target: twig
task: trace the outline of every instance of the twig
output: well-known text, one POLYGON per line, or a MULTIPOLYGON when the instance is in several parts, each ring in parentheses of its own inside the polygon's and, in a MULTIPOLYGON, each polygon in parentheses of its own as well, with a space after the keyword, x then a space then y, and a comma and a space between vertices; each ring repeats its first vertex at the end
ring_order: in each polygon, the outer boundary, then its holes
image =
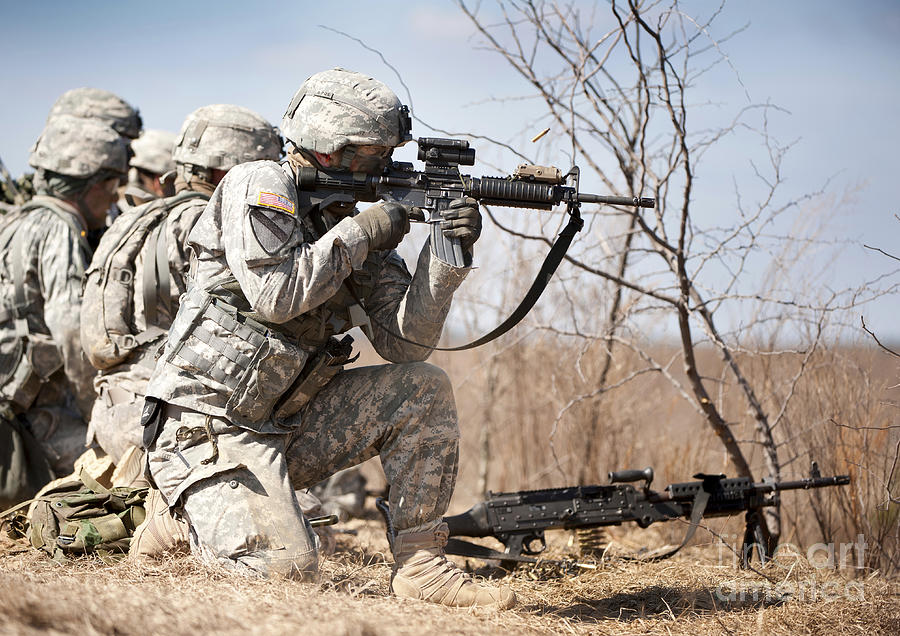
POLYGON ((900 353, 894 351, 883 344, 881 342, 875 334, 875 333, 868 329, 865 323, 864 317, 860 315, 861 326, 862 324, 862 329, 872 337, 881 349, 894 356, 900 357, 900 353))

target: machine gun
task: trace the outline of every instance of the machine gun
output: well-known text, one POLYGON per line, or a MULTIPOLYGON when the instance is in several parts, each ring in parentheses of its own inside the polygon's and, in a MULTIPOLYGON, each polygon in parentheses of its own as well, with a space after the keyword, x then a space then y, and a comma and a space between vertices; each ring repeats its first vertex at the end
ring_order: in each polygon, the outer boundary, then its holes
POLYGON ((300 167, 296 175, 300 215, 336 204, 350 204, 383 200, 392 201, 428 212, 428 218, 413 219, 431 224, 431 242, 436 254, 441 260, 459 268, 471 265, 458 239, 445 237, 440 228, 441 213, 455 200, 470 197, 485 205, 547 210, 564 203, 570 219, 548 254, 531 288, 519 306, 508 319, 490 333, 467 345, 450 349, 459 350, 480 345, 505 333, 525 315, 535 303, 563 257, 575 235, 583 226, 580 210, 581 203, 590 203, 650 208, 656 207, 654 198, 610 196, 582 193, 579 188, 580 172, 577 166, 565 173, 554 167, 521 164, 509 177, 474 177, 460 173, 460 166, 475 165, 475 151, 465 139, 418 138, 418 159, 425 162, 425 171, 417 171, 410 162, 392 162, 381 175, 320 170, 313 167, 300 167))
POLYGON ((780 491, 849 485, 850 475, 822 477, 814 461, 809 478, 792 481, 754 483, 748 478, 728 478, 724 475, 697 474, 693 476, 700 481, 670 484, 662 493, 649 489, 654 475, 652 468, 609 472, 610 485, 595 485, 506 493, 490 493, 488 500, 477 504, 466 512, 445 518, 451 539, 445 549, 446 553, 498 561, 509 570, 520 562, 536 562, 536 558, 546 547, 545 530, 595 528, 633 522, 644 528, 656 522, 690 518, 690 526, 681 545, 643 560, 660 560, 672 556, 690 540, 703 517, 721 517, 746 512, 746 523, 740 567, 747 568, 755 547, 761 564, 769 559, 775 546, 770 545, 761 511, 764 507, 777 505, 780 491), (494 537, 506 546, 505 553, 456 538, 461 537, 494 537), (639 490, 628 482, 644 481, 639 490))

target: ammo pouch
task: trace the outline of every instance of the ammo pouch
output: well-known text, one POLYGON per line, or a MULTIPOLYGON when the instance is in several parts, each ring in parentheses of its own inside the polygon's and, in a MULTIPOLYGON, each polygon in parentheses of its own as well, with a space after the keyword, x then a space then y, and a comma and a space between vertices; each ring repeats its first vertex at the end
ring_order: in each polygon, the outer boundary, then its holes
MULTIPOLYGON (((194 317, 172 349, 167 360, 188 371, 213 391, 228 394, 229 398, 224 406, 224 416, 237 425, 260 432, 271 428, 270 421, 274 405, 290 387, 301 371, 308 357, 308 352, 279 332, 255 320, 216 295, 194 288, 182 300, 182 306, 195 304, 194 317)), ((179 328, 177 318, 173 330, 179 328)))
MULTIPOLYGON (((352 354, 352 338, 346 336, 342 341, 331 337, 317 353, 311 347, 300 345, 297 338, 285 335, 278 325, 264 324, 251 316, 252 312, 239 307, 227 301, 241 302, 221 287, 210 293, 194 287, 182 300, 182 307, 195 305, 194 315, 184 327, 173 325, 173 331, 184 329, 167 358, 170 363, 177 357, 187 364, 175 363, 215 391, 227 388, 229 396, 224 408, 225 417, 237 425, 259 432, 279 432, 272 425, 272 417, 283 419, 296 413, 341 370, 352 354)), ((282 327, 289 333, 294 333, 292 326, 282 327)))
POLYGON ((309 361, 290 389, 279 400, 275 406, 274 416, 276 420, 284 419, 298 412, 315 397, 319 390, 325 387, 329 381, 343 369, 343 365, 356 359, 351 359, 353 338, 346 334, 341 340, 331 336, 322 350, 309 361))
POLYGON ((128 487, 105 488, 82 471, 80 479, 59 483, 42 493, 34 500, 30 512, 25 511, 26 502, 4 513, 8 517, 11 531, 17 535, 24 534, 34 548, 42 550, 58 561, 66 561, 68 556, 95 552, 103 555, 113 552, 127 552, 135 529, 145 518, 144 502, 148 489, 128 487))

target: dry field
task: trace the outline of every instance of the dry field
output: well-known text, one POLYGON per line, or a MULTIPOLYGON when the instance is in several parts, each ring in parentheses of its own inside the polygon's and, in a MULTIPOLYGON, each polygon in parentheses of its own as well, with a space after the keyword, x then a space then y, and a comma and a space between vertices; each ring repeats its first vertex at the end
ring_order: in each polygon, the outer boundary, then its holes
MULTIPOLYGON (((897 505, 885 503, 890 493, 897 496, 895 364, 873 351, 826 351, 808 364, 778 430, 786 478, 801 476, 815 457, 826 474, 851 473, 852 486, 817 493, 789 493, 784 499, 782 541, 797 546, 799 553, 783 551, 776 562, 755 571, 739 571, 731 548, 742 531, 740 519, 706 521, 689 547, 672 559, 659 563, 638 563, 614 557, 681 541, 684 523, 661 524, 642 531, 632 527, 612 528, 605 561, 567 571, 552 563, 520 570, 503 578, 517 593, 520 605, 508 612, 453 610, 390 597, 383 526, 370 506, 368 517, 339 527, 337 552, 323 562, 317 583, 249 580, 202 568, 185 556, 141 566, 87 559, 60 566, 20 543, 0 538, 0 634, 288 633, 302 630, 325 634, 624 634, 899 634, 900 598, 897 505), (849 550, 846 563, 823 564, 824 551, 813 553, 816 568, 804 556, 818 542, 838 547, 863 533, 867 546, 849 550)), ((715 438, 661 378, 648 375, 597 399, 583 400, 565 410, 568 401, 591 387, 596 361, 583 354, 577 374, 564 350, 531 345, 434 358, 448 372, 456 387, 462 432, 460 477, 450 513, 461 512, 481 497, 481 489, 512 490, 601 481, 607 469, 656 467, 655 488, 690 479, 694 471, 734 473, 715 438)), ((770 400, 785 396, 785 381, 796 374, 795 360, 786 357, 746 361, 770 400)), ((743 406, 724 383, 716 398, 738 433, 753 437, 743 406)), ((566 532, 549 536, 548 559, 576 556, 566 532)), ((458 561, 483 576, 499 575, 479 561, 458 561)), ((371 488, 379 488, 379 466, 366 465, 371 488)), ((623 355, 613 371, 624 375, 635 363, 623 355)), ((717 359, 704 359, 707 377, 717 377, 717 359)), ((756 470, 759 459, 747 444, 756 470)))
MULTIPOLYGON (((181 633, 266 634, 300 632, 328 634, 620 634, 624 633, 695 634, 900 634, 900 585, 878 576, 846 580, 839 571, 812 568, 803 559, 787 558, 756 573, 739 571, 713 546, 692 547, 668 562, 645 564, 613 560, 594 569, 567 574, 554 567, 521 570, 503 580, 517 591, 520 602, 516 609, 505 612, 453 610, 391 597, 387 590, 389 567, 384 560, 385 542, 380 524, 375 519, 352 522, 343 528, 357 534, 338 534, 338 551, 324 562, 318 583, 249 580, 198 567, 188 556, 140 566, 124 562, 109 565, 92 558, 60 566, 19 544, 4 543, 0 548, 0 634, 116 634, 181 633)), ((565 536, 560 532, 551 546, 555 556, 562 556, 565 536)), ((636 546, 628 532, 613 544, 636 546)))

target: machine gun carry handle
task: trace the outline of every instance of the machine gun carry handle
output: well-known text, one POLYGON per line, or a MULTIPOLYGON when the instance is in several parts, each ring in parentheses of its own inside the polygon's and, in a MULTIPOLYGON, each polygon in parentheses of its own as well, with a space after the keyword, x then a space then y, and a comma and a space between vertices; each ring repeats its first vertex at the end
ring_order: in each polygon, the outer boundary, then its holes
POLYGON ((609 472, 608 477, 611 484, 618 483, 623 483, 634 482, 643 480, 645 483, 644 488, 648 490, 654 477, 654 472, 651 466, 642 470, 636 469, 629 469, 609 472))

